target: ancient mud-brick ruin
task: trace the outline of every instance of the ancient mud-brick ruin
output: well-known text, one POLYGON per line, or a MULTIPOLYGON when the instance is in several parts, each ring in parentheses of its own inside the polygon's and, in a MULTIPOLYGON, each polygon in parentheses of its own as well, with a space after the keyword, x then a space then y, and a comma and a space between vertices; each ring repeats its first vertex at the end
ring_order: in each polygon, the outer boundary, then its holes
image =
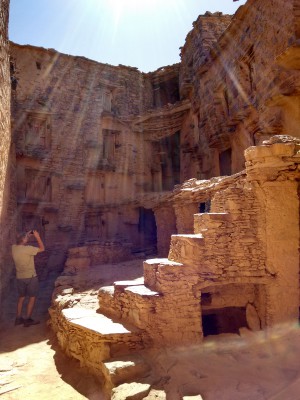
MULTIPOLYGON (((16 229, 39 229, 48 249, 38 260, 38 273, 44 277, 50 270, 65 271, 58 280, 50 312, 52 325, 64 350, 96 373, 106 377, 108 391, 116 384, 109 380, 105 360, 148 347, 201 343, 206 335, 238 331, 244 327, 255 331, 286 322, 297 322, 299 318, 299 181, 300 121, 299 0, 250 0, 232 16, 209 12, 197 18, 182 47, 180 63, 143 74, 134 67, 114 66, 59 53, 53 50, 5 42, 7 23, 7 2, 2 2, 1 71, 1 223, 10 229, 1 231, 3 244, 13 241, 16 229), (97 265, 137 259, 144 259, 142 279, 121 282, 99 288, 97 307, 91 310, 77 304, 74 298, 76 276, 84 271, 94 271, 97 265), (8 55, 10 59, 11 104, 11 135, 9 129, 9 98, 8 55), (114 324, 111 332, 101 329, 102 323, 114 324)), ((4 292, 12 273, 12 264, 6 252, 1 255, 1 292, 4 292)))

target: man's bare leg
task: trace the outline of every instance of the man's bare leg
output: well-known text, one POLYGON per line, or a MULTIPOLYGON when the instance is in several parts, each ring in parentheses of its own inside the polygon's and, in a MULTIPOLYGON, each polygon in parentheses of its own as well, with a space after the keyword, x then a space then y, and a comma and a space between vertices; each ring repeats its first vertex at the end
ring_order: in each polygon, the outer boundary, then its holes
POLYGON ((24 321, 24 327, 28 327, 32 325, 35 325, 40 323, 40 321, 35 320, 31 319, 32 312, 35 304, 36 297, 30 297, 27 306, 27 316, 25 320, 24 321))
POLYGON ((22 310, 25 297, 20 297, 18 298, 17 309, 17 318, 20 318, 22 315, 22 310))
POLYGON ((17 305, 17 309, 16 313, 17 313, 15 321, 15 325, 19 325, 23 324, 24 320, 22 317, 22 313, 23 305, 25 297, 19 297, 18 300, 17 305))
POLYGON ((31 318, 31 317, 35 303, 36 297, 30 297, 27 305, 27 314, 26 318, 28 319, 31 318))

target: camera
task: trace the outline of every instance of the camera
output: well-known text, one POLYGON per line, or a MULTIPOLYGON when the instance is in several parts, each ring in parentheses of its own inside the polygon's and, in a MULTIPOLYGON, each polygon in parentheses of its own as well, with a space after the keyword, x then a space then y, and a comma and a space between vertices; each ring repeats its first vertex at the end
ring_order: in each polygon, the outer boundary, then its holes
POLYGON ((34 234, 34 230, 32 230, 29 232, 32 236, 34 234))

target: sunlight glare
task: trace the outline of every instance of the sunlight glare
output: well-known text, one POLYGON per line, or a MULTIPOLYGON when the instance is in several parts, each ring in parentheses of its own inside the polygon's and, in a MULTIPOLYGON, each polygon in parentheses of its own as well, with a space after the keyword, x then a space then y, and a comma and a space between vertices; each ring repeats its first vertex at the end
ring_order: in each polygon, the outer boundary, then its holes
POLYGON ((134 11, 143 11, 147 9, 154 8, 156 7, 159 0, 110 0, 110 4, 111 8, 117 12, 121 13, 125 11, 131 12, 134 11))

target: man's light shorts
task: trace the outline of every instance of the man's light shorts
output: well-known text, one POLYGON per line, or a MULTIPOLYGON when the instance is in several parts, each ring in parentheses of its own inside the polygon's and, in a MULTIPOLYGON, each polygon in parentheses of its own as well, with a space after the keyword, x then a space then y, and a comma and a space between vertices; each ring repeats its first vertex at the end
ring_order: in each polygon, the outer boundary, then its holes
POLYGON ((35 277, 23 279, 17 279, 17 289, 19 297, 23 297, 27 296, 31 297, 35 297, 38 295, 39 287, 39 283, 38 278, 36 275, 35 277))

